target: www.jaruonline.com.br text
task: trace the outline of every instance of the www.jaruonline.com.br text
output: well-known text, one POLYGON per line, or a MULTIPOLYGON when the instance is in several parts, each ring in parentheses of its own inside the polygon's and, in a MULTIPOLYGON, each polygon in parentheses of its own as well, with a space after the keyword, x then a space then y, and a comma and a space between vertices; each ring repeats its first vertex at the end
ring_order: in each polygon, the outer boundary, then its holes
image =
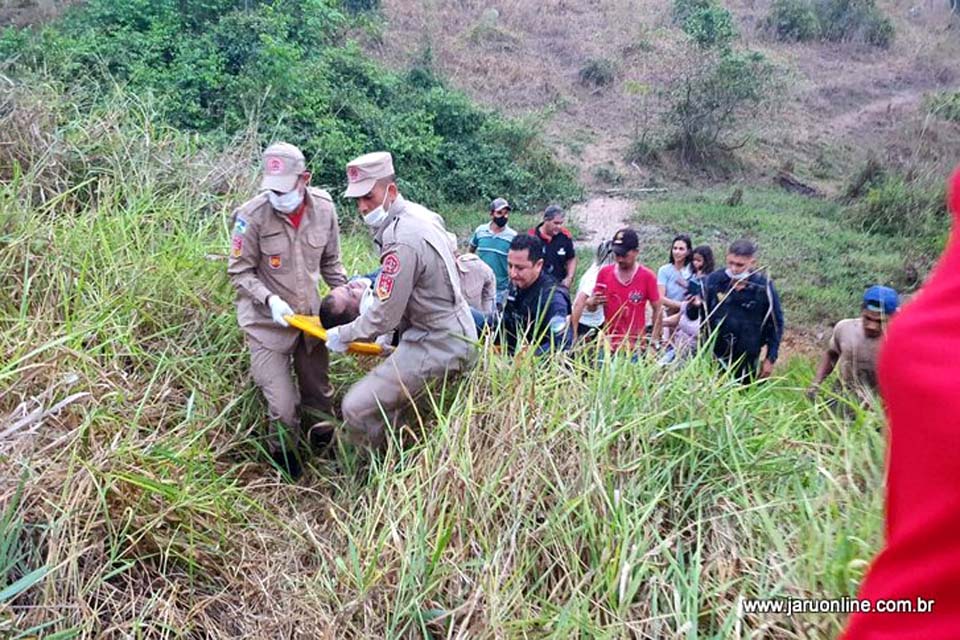
POLYGON ((936 601, 918 596, 913 599, 887 599, 873 600, 852 598, 818 599, 787 598, 781 599, 756 599, 740 598, 740 612, 747 614, 779 614, 783 615, 827 613, 851 614, 856 613, 932 613, 936 601))

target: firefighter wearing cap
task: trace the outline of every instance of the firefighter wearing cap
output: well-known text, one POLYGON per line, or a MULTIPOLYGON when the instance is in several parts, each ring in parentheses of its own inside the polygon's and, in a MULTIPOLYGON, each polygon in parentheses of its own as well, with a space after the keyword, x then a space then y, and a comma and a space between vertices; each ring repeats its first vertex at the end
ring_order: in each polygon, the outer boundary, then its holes
POLYGON ((278 142, 264 151, 262 192, 239 207, 233 214, 233 231, 228 273, 237 293, 237 316, 250 351, 252 376, 266 398, 271 424, 266 448, 274 462, 295 479, 301 472, 297 453, 302 421, 305 426, 320 419, 318 415, 331 413, 332 388, 328 379, 328 352, 324 345, 289 326, 284 317, 295 313, 317 315, 319 308, 318 282, 321 276, 331 288, 348 281, 340 257, 338 221, 330 193, 309 186, 310 176, 302 153, 293 145, 278 142), (291 361, 297 376, 296 385, 291 374, 291 361))
POLYGON ((465 371, 475 360, 476 330, 468 307, 461 292, 455 259, 446 234, 436 214, 403 198, 396 187, 392 159, 389 153, 379 152, 361 156, 347 165, 348 188, 343 196, 356 199, 359 212, 371 230, 380 252, 381 270, 374 284, 374 302, 354 321, 328 331, 327 347, 336 352, 345 352, 347 343, 383 334, 395 329, 401 334, 397 348, 387 359, 352 387, 343 399, 342 412, 348 440, 379 450, 386 444, 385 422, 395 428, 403 410, 430 380, 465 371))

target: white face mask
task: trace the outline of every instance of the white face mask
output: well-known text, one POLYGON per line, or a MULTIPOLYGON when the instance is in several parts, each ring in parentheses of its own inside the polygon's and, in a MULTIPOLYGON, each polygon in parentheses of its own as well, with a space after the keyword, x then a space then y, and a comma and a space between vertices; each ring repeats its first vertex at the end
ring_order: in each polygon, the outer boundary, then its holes
POLYGON ((287 214, 291 213, 297 209, 301 204, 303 200, 303 194, 296 187, 294 190, 278 196, 274 191, 268 191, 268 197, 271 204, 274 209, 282 213, 287 214))
POLYGON ((738 282, 745 280, 752 274, 748 269, 739 274, 734 275, 728 267, 725 271, 726 275, 731 279, 738 282))
POLYGON ((365 215, 363 219, 366 224, 371 227, 374 228, 378 227, 388 215, 385 205, 387 197, 387 193, 385 192, 383 200, 380 206, 379 206, 365 215))

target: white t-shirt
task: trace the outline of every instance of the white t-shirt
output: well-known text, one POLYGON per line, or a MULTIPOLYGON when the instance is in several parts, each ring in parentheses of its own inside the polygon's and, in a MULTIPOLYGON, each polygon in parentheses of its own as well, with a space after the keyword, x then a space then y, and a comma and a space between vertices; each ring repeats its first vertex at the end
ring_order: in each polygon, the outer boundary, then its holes
MULTIPOLYGON (((583 293, 588 297, 591 296, 596 284, 597 278, 600 268, 598 265, 591 265, 583 275, 580 280, 578 288, 578 294, 583 293)), ((580 318, 580 323, 590 327, 597 328, 601 327, 604 322, 604 316, 603 305, 599 305, 597 310, 592 312, 585 307, 580 318)))

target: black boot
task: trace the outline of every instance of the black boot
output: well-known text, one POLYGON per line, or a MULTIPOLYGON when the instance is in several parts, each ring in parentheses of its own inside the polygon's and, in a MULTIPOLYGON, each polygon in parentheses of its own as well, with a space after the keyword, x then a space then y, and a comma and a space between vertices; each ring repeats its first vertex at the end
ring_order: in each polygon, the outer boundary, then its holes
POLYGON ((315 455, 327 455, 332 449, 332 443, 334 442, 335 428, 333 423, 327 420, 323 420, 313 424, 308 430, 308 437, 311 448, 315 455))
POLYGON ((285 448, 281 448, 271 451, 270 455, 275 467, 279 469, 284 475, 286 480, 290 482, 295 482, 302 476, 302 467, 296 452, 285 448))

